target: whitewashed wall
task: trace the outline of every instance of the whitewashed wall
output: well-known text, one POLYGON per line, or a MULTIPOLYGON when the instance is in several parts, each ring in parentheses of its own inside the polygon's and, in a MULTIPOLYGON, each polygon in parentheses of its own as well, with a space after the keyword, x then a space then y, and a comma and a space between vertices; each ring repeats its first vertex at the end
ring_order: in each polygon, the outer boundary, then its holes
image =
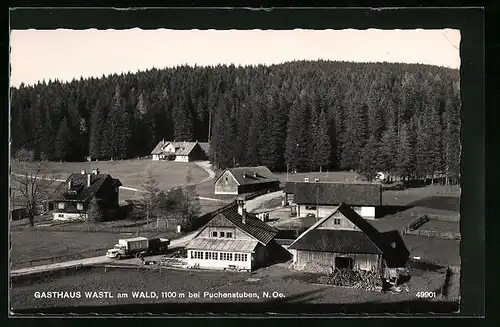
MULTIPOLYGON (((188 250, 188 257, 187 261, 188 263, 188 267, 192 267, 198 263, 200 268, 211 269, 221 269, 228 268, 229 265, 233 265, 240 269, 246 269, 251 270, 251 261, 252 253, 241 253, 243 254, 247 254, 247 261, 235 261, 221 260, 193 259, 191 257, 191 252, 196 250, 188 250)), ((233 252, 233 259, 234 259, 236 252, 233 252)), ((220 257, 220 252, 218 252, 218 259, 220 257)), ((208 251, 211 252, 216 252, 218 251, 208 251)), ((227 251, 223 253, 228 253, 227 251)), ((207 251, 200 251, 203 252, 207 251)), ((204 258, 205 254, 204 252, 204 258)))

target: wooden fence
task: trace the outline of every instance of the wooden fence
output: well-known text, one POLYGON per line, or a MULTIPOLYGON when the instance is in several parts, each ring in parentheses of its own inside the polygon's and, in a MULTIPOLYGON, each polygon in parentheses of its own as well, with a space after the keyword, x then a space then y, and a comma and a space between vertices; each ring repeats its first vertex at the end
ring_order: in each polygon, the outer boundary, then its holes
POLYGON ((419 236, 432 237, 444 239, 457 240, 461 240, 461 234, 459 233, 447 232, 442 232, 426 230, 409 230, 408 228, 404 228, 402 231, 403 236, 404 235, 415 235, 419 236))

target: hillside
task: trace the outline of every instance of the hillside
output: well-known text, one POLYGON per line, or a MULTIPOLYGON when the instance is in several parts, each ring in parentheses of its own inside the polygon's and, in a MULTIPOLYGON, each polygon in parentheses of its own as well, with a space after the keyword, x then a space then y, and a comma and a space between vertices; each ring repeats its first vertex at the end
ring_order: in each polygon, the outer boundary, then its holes
POLYGON ((206 141, 211 133, 211 160, 221 167, 264 164, 274 171, 284 171, 287 167, 301 171, 327 169, 351 169, 371 174, 378 169, 408 177, 426 176, 445 171, 451 178, 458 179, 460 155, 460 95, 458 70, 422 65, 317 61, 297 61, 271 66, 252 66, 180 67, 78 80, 63 84, 58 81, 11 89, 12 151, 25 147, 47 154, 51 160, 78 161, 90 154, 93 158, 129 158, 147 155, 159 140, 165 139, 206 141))

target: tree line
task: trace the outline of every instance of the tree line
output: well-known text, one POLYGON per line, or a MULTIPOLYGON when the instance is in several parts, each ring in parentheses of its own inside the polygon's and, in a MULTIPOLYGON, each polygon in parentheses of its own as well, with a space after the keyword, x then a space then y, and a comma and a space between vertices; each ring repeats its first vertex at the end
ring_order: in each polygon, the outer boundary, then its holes
POLYGON ((458 182, 460 170, 460 87, 458 70, 426 65, 319 61, 295 61, 271 66, 245 66, 223 65, 207 67, 186 66, 76 80, 66 83, 51 81, 11 89, 11 130, 13 151, 23 148, 34 150, 37 156, 43 155, 52 160, 79 161, 88 156, 98 159, 122 159, 147 156, 160 139, 184 141, 210 141, 210 160, 218 167, 265 165, 274 171, 356 170, 371 179, 378 170, 409 179, 446 176, 450 182, 458 182))

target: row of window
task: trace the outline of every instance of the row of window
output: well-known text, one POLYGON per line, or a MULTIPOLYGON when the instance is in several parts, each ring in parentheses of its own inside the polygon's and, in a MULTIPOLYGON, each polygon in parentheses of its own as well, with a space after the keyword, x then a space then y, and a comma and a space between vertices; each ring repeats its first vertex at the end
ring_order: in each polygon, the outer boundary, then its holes
POLYGON ((195 251, 191 251, 191 259, 197 259, 214 260, 233 261, 234 256, 234 261, 247 261, 248 257, 248 254, 244 254, 236 253, 233 255, 233 253, 229 253, 221 252, 223 253, 213 252, 195 251))
POLYGON ((211 237, 216 238, 233 238, 232 233, 233 232, 227 232, 219 231, 221 232, 213 231, 211 233, 211 237))
MULTIPOLYGON (((58 203, 58 209, 65 209, 65 203, 58 203)), ((81 203, 77 203, 77 210, 83 210, 83 204, 81 203)))

